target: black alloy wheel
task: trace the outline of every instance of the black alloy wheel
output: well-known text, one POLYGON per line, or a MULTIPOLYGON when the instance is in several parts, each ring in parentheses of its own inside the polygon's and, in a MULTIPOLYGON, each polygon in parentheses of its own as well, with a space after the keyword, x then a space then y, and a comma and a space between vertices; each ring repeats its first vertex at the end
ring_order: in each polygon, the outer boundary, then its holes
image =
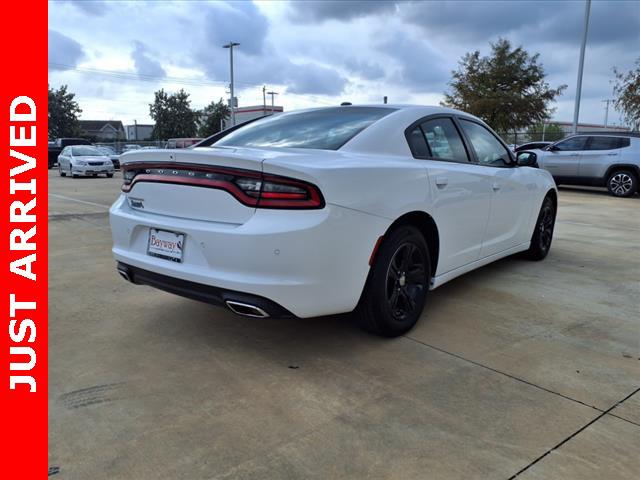
POLYGON ((421 297, 424 296, 426 260, 422 251, 414 243, 403 243, 396 251, 389 264, 385 289, 388 306, 394 319, 401 321, 414 314, 421 297))
POLYGON ((554 228, 555 224, 556 210, 554 203, 548 195, 543 201, 534 231, 531 240, 530 249, 525 253, 531 260, 541 260, 545 258, 549 252, 553 237, 554 228))
POLYGON ((402 225, 386 233, 377 251, 361 298, 356 311, 361 327, 372 333, 389 337, 399 336, 410 330, 421 316, 429 290, 431 275, 431 266, 428 246, 422 233, 415 227, 408 225, 402 225))

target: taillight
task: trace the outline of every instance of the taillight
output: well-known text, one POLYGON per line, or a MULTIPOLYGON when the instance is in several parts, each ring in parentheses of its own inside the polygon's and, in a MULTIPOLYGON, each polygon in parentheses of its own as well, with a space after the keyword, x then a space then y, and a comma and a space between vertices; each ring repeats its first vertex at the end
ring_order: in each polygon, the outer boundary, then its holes
POLYGON ((321 193, 315 185, 300 180, 248 170, 183 164, 171 164, 131 163, 122 166, 123 180, 122 190, 126 193, 130 191, 136 183, 143 182, 168 183, 195 186, 225 190, 243 204, 257 208, 306 209, 318 209, 323 208, 325 204, 321 193))

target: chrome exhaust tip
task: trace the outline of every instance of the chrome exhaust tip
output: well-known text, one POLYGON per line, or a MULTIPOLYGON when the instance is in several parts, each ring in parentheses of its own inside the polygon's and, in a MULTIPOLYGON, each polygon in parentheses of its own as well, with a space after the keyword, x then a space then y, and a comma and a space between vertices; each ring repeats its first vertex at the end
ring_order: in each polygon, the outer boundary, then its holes
POLYGON ((129 274, 128 271, 122 268, 117 268, 117 272, 119 273, 122 278, 129 282, 131 282, 131 279, 129 274))
POLYGON ((235 313, 239 315, 257 318, 266 318, 270 316, 262 309, 256 306, 230 300, 226 300, 225 303, 230 310, 235 313))

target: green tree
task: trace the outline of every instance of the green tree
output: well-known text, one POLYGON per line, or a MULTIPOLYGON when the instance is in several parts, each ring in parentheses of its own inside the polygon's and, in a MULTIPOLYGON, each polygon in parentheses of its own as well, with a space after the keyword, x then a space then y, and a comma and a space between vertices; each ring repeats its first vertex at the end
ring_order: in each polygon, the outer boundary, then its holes
POLYGON ((544 128, 542 123, 540 123, 530 127, 527 131, 528 136, 530 141, 539 141, 543 140, 543 132, 544 134, 544 140, 554 142, 561 139, 565 137, 566 134, 562 128, 556 124, 548 124, 544 128))
POLYGON ((229 106, 221 99, 217 102, 213 101, 202 110, 200 114, 202 121, 198 130, 198 137, 207 137, 219 132, 221 129, 221 123, 224 119, 228 118, 231 112, 229 106))
POLYGON ((640 57, 635 62, 636 67, 626 72, 620 72, 615 66, 613 70, 616 78, 614 86, 614 107, 622 114, 624 121, 631 126, 634 131, 640 129, 640 57))
POLYGON ((168 94, 162 89, 155 93, 154 103, 150 105, 150 116, 154 120, 155 124, 152 134, 153 139, 165 140, 171 138, 183 138, 194 137, 196 133, 196 120, 197 114, 192 110, 190 105, 189 94, 182 89, 176 93, 172 94, 168 94))
POLYGON ((48 86, 48 134, 49 138, 71 137, 82 135, 82 131, 79 123, 78 116, 82 111, 77 103, 74 99, 75 95, 67 90, 67 85, 63 85, 56 90, 48 86))
POLYGON ((477 116, 499 132, 513 132, 541 122, 549 118, 553 110, 549 105, 565 90, 566 84, 553 89, 545 81, 545 73, 542 65, 538 63, 539 54, 531 55, 521 47, 513 49, 510 42, 505 39, 500 39, 491 45, 491 55, 482 57, 479 51, 468 53, 461 59, 458 70, 452 72, 452 78, 449 84, 451 90, 445 93, 445 100, 442 105, 459 109, 477 116))

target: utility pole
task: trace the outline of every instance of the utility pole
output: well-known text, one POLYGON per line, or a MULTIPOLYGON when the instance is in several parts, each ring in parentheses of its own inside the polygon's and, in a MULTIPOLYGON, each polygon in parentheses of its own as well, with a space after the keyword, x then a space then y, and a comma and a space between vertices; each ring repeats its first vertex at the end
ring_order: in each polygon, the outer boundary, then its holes
POLYGON ((581 94, 584 61, 586 44, 588 32, 590 10, 591 0, 586 0, 585 5, 585 11, 584 22, 583 35, 580 53, 579 65, 576 92, 573 123, 572 128, 572 133, 577 134, 577 129, 579 113, 581 94))
POLYGON ((262 89, 263 99, 263 116, 266 116, 266 86, 263 85, 262 89))
POLYGON ((279 94, 278 93, 278 92, 271 91, 266 93, 271 96, 271 114, 275 113, 274 112, 274 96, 279 94))
POLYGON ((605 103, 605 111, 604 126, 606 129, 608 122, 608 115, 609 105, 612 100, 610 99, 606 99, 601 102, 605 103))
POLYGON ((233 47, 241 45, 236 42, 230 42, 222 47, 224 48, 228 48, 230 52, 230 92, 231 100, 230 104, 231 114, 231 126, 235 126, 235 108, 234 85, 233 62, 233 47))

